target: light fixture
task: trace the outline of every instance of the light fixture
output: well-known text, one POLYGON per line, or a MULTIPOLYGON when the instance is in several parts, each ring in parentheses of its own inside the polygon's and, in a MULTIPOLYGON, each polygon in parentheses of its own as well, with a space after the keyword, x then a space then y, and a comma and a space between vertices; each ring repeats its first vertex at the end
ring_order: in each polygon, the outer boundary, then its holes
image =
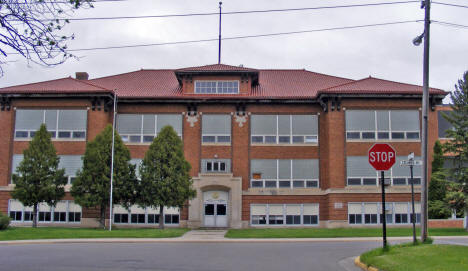
POLYGON ((415 46, 419 46, 422 42, 423 39, 425 35, 424 31, 422 34, 414 38, 413 41, 412 41, 415 46))

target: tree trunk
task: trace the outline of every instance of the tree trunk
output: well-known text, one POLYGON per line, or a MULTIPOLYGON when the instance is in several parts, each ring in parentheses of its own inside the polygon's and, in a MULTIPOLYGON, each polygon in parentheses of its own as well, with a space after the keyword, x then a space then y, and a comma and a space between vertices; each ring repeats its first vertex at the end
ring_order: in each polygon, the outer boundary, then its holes
POLYGON ((33 215, 32 213, 33 218, 33 222, 32 226, 33 228, 37 228, 37 217, 38 209, 38 205, 36 202, 33 207, 33 215))
POLYGON ((159 229, 164 229, 164 224, 165 220, 164 222, 163 210, 164 206, 159 206, 159 229))
POLYGON ((100 205, 100 218, 99 222, 101 227, 104 229, 105 229, 105 209, 106 209, 104 205, 100 205))

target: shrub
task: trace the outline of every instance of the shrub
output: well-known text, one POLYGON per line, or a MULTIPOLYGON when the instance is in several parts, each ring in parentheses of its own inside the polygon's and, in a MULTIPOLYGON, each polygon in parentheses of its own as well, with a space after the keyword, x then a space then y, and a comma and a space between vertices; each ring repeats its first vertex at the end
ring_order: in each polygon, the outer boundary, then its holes
POLYGON ((8 228, 10 223, 11 218, 1 213, 0 214, 0 230, 4 230, 8 228))

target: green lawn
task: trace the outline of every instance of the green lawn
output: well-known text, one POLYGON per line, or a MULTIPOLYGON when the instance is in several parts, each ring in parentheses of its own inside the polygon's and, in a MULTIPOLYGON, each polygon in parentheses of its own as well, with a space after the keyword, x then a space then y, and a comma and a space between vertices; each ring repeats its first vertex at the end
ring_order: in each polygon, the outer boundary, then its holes
POLYGON ((165 238, 182 236, 189 229, 181 228, 167 228, 163 230, 157 229, 151 229, 147 228, 143 229, 114 229, 111 231, 101 229, 81 228, 76 228, 42 227, 37 228, 23 227, 10 227, 6 230, 0 231, 0 241, 11 240, 21 240, 44 239, 59 239, 82 238, 165 238))
POLYGON ((372 250, 361 255, 361 262, 376 267, 381 270, 390 271, 457 271, 468 270, 468 246, 442 245, 436 245, 426 244, 414 246, 410 244, 404 244, 402 245, 391 246, 388 251, 384 253, 382 248, 372 250))
MULTIPOLYGON (((254 229, 230 229, 225 236, 228 238, 322 238, 345 237, 377 237, 382 236, 382 228, 338 228, 334 229, 318 228, 268 228, 260 229, 256 228, 254 229)), ((431 236, 455 236, 468 235, 468 233, 464 229, 452 228, 432 228, 428 230, 431 236)), ((412 228, 387 228, 387 235, 391 237, 404 236, 412 236, 412 228)))

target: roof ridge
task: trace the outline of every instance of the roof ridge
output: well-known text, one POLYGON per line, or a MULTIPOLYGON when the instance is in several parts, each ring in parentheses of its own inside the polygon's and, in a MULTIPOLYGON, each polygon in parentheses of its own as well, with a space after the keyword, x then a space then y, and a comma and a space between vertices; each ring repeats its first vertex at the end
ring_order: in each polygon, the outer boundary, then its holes
POLYGON ((113 90, 105 88, 96 84, 93 84, 89 82, 86 82, 89 80, 81 80, 71 77, 69 78, 73 80, 74 80, 74 81, 82 83, 98 88, 103 89, 101 90, 113 91, 113 90))
POLYGON ((318 90, 320 91, 318 92, 323 91, 324 91, 335 88, 335 87, 339 87, 343 86, 357 83, 362 81, 366 79, 370 79, 369 78, 370 77, 365 78, 357 80, 350 79, 350 80, 354 80, 353 81, 341 84, 340 84, 326 88, 318 90))

